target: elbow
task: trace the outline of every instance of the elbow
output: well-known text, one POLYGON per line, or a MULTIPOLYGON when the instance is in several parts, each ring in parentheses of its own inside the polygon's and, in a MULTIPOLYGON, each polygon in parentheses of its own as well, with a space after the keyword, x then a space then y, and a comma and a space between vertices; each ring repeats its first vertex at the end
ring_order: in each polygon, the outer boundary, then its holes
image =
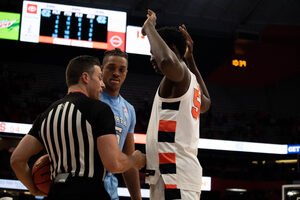
POLYGON ((205 103, 201 105, 200 113, 202 114, 207 112, 210 108, 211 106, 211 101, 209 97, 205 102, 205 103))
POLYGON ((12 169, 15 169, 20 162, 19 159, 15 156, 14 155, 13 153, 10 159, 10 165, 12 169))
POLYGON ((114 173, 120 173, 125 172, 121 169, 123 169, 122 164, 117 161, 110 161, 110 162, 105 165, 104 164, 105 170, 106 168, 109 172, 114 173))
POLYGON ((14 172, 15 171, 19 169, 24 169, 24 166, 26 166, 28 161, 24 156, 17 154, 15 154, 13 153, 10 158, 10 165, 14 172))
POLYGON ((166 71, 174 65, 174 64, 173 60, 169 57, 165 57, 167 58, 162 58, 158 64, 159 67, 162 72, 166 71))
POLYGON ((114 173, 121 173, 118 166, 116 165, 112 165, 114 166, 110 166, 106 168, 109 172, 114 173))
POLYGON ((164 75, 170 79, 171 81, 178 82, 182 81, 184 77, 184 72, 182 68, 176 66, 180 66, 180 62, 179 64, 178 60, 174 59, 171 57, 167 57, 160 61, 158 65, 161 72, 164 75))

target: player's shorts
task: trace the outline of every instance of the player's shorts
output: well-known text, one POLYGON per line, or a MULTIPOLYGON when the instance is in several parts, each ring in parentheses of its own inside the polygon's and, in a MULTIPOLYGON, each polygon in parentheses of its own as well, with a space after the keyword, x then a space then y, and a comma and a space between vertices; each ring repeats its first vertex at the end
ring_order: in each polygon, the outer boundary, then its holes
POLYGON ((176 199, 185 200, 200 200, 200 192, 191 191, 187 190, 180 189, 176 189, 168 188, 170 189, 165 188, 165 184, 161 176, 155 185, 150 185, 150 200, 178 200, 176 199))

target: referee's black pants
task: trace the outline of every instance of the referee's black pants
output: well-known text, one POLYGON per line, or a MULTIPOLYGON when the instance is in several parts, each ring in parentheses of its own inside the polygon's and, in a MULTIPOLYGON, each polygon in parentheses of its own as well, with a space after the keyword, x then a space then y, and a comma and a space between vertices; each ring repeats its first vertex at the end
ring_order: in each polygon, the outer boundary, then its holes
POLYGON ((75 177, 73 177, 68 179, 65 183, 53 183, 48 194, 48 200, 86 200, 90 199, 105 200, 110 200, 110 198, 104 187, 103 183, 101 180, 97 180, 89 178, 75 177))

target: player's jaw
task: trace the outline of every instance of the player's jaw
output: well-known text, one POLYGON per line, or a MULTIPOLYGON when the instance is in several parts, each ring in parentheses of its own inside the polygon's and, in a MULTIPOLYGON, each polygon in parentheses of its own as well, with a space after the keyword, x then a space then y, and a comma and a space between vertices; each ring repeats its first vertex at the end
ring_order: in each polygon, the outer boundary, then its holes
POLYGON ((105 82, 105 86, 106 86, 105 90, 115 91, 120 89, 121 85, 121 81, 120 78, 112 77, 108 79, 105 82))
POLYGON ((121 82, 120 78, 113 77, 109 79, 109 83, 112 85, 116 85, 116 86, 121 84, 121 82))

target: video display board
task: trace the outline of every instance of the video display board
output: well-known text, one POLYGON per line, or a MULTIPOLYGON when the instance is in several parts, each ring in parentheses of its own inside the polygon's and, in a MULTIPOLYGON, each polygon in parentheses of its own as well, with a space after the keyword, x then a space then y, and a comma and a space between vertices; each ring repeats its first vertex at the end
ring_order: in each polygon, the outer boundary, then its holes
POLYGON ((143 36, 141 32, 142 27, 129 25, 127 26, 126 41, 126 52, 129 53, 145 55, 151 55, 150 50, 150 45, 147 36, 143 36))
POLYGON ((84 47, 100 49, 109 49, 119 48, 123 51, 125 51, 126 20, 127 16, 126 12, 92 8, 59 4, 41 2, 31 1, 23 1, 22 22, 20 40, 22 41, 38 43, 45 43, 84 47))

